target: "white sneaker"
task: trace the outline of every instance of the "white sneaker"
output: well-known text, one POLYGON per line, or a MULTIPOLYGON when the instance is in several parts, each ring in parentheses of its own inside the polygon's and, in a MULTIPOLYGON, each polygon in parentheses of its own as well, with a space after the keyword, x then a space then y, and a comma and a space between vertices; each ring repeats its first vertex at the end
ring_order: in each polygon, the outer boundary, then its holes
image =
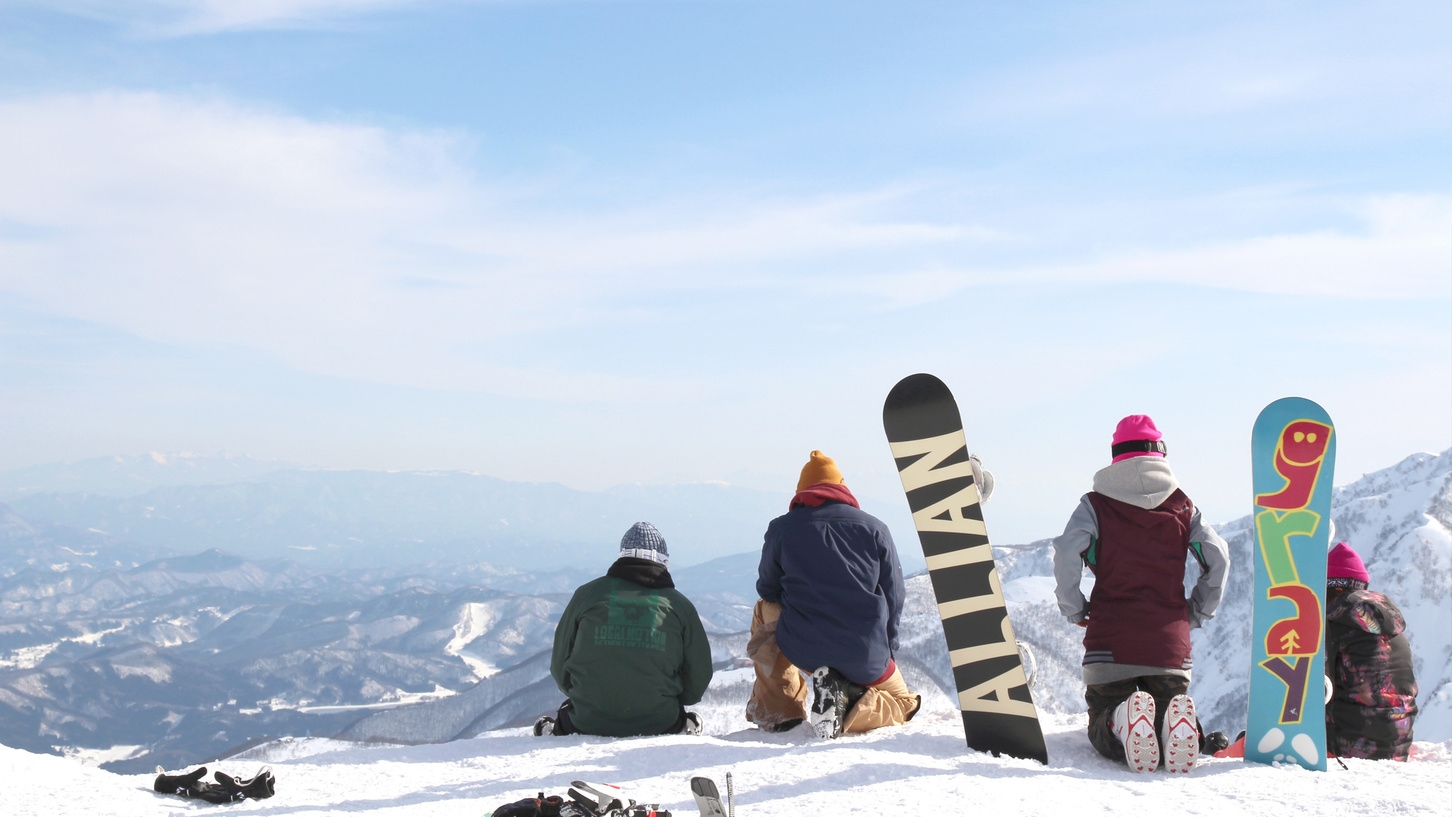
POLYGON ((1137 691, 1116 708, 1112 722, 1112 732, 1123 741, 1127 765, 1137 772, 1153 772, 1158 768, 1160 757, 1159 742, 1154 729, 1155 705, 1153 697, 1147 692, 1137 691))
POLYGON ((1165 758, 1165 768, 1170 773, 1189 773, 1194 766, 1199 752, 1200 737, 1193 700, 1186 695, 1177 695, 1167 705, 1162 728, 1161 745, 1165 758))

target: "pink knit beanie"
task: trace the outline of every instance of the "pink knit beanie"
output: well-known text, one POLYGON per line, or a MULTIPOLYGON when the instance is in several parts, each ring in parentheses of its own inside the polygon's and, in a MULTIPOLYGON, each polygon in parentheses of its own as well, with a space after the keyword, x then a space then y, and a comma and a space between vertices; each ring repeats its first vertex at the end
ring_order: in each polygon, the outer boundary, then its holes
POLYGON ((1165 457, 1167 449, 1162 440, 1162 435, 1148 415, 1131 415, 1122 419, 1116 427, 1112 440, 1112 462, 1117 463, 1126 459, 1142 456, 1165 457))
POLYGON ((1344 542, 1340 542, 1328 552, 1327 587, 1353 587, 1365 589, 1369 586, 1369 575, 1360 556, 1344 542))

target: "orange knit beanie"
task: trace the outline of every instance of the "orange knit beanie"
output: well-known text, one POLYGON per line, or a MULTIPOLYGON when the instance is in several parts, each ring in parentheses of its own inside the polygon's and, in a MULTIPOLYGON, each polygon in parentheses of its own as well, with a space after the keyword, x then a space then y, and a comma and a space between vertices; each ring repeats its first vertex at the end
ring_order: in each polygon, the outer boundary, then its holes
POLYGON ((819 450, 812 450, 808 463, 802 468, 797 488, 798 493, 811 485, 826 483, 845 484, 845 479, 832 458, 824 454, 819 450))

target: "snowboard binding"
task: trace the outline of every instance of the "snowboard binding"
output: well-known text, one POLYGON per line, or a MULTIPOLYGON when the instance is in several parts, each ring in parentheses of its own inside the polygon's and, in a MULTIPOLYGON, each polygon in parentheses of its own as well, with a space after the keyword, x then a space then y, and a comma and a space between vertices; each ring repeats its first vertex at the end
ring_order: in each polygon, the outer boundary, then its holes
POLYGON ((641 804, 624 796, 623 791, 620 787, 608 784, 592 783, 577 780, 572 782, 568 794, 573 803, 567 804, 580 807, 588 817, 671 817, 670 812, 662 809, 658 804, 641 804))

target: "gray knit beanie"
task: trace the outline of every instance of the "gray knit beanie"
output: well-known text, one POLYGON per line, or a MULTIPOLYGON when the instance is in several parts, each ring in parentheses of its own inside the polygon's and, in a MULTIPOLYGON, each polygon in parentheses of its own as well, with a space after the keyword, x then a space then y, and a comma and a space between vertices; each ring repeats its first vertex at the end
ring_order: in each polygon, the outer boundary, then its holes
POLYGON ((657 529, 648 522, 637 522, 622 537, 619 557, 631 557, 651 560, 668 567, 669 559, 667 544, 657 529))

